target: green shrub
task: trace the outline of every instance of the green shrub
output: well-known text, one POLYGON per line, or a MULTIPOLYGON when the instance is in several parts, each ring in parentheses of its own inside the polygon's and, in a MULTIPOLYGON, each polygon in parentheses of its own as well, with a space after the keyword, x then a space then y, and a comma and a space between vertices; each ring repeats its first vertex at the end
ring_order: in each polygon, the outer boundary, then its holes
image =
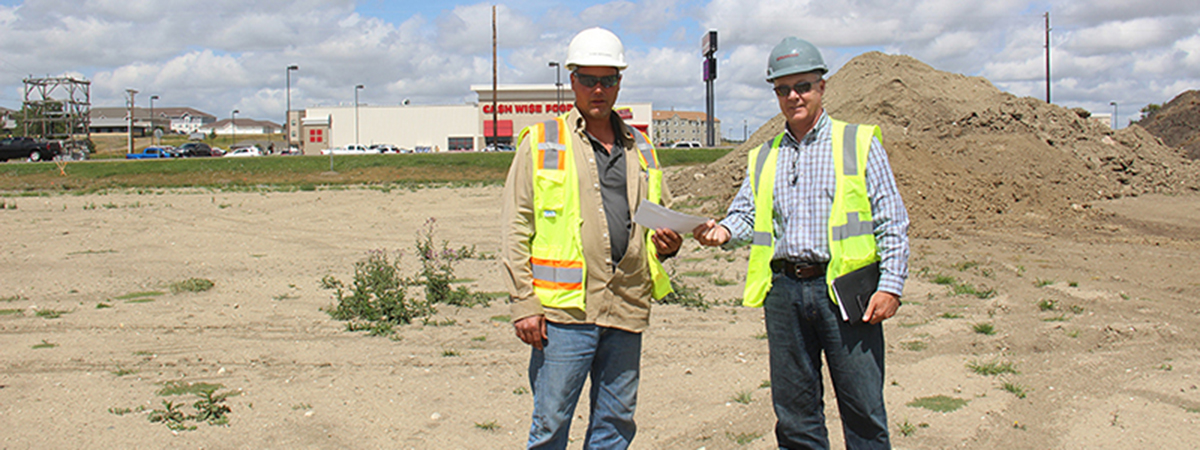
POLYGON ((434 243, 434 232, 436 219, 431 218, 426 221, 425 227, 419 232, 416 242, 417 254, 421 262, 421 270, 419 277, 425 285, 426 301, 431 304, 439 303, 462 307, 489 306, 492 297, 482 293, 472 293, 464 285, 452 290, 450 284, 455 281, 453 265, 458 261, 477 256, 474 247, 469 249, 464 246, 457 250, 450 249, 448 241, 443 241, 439 250, 434 243))
MULTIPOLYGON (((350 321, 385 322, 391 324, 409 324, 415 319, 430 316, 436 311, 427 301, 407 298, 406 291, 412 281, 400 275, 399 258, 394 261, 390 261, 386 251, 381 250, 368 251, 366 259, 356 262, 353 285, 348 287, 340 280, 329 274, 321 280, 321 288, 335 290, 334 297, 337 302, 336 306, 328 312, 334 319, 350 321)), ((359 328, 374 330, 374 326, 359 328)))

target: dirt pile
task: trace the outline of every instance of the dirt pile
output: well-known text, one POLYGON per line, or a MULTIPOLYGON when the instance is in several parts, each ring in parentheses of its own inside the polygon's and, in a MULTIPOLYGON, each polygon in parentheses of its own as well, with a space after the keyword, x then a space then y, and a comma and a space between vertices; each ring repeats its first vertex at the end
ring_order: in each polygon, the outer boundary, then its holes
MULTIPOLYGON (((882 126, 885 145, 912 220, 912 235, 924 237, 938 236, 952 229, 995 225, 1016 220, 1058 226, 1086 215, 1090 201, 1154 192, 1169 193, 1200 189, 1200 167, 1138 126, 1117 131, 1084 117, 1085 113, 1001 92, 985 79, 938 71, 911 57, 871 52, 854 58, 829 79, 824 104, 832 117, 852 122, 877 124, 882 126)), ((684 204, 697 205, 703 214, 721 217, 744 177, 747 151, 785 129, 782 116, 776 116, 753 134, 749 141, 710 165, 686 168, 671 175, 671 189, 684 204)))
POLYGON ((1182 150, 1192 159, 1200 159, 1200 90, 1190 90, 1179 95, 1137 124, 1162 140, 1164 144, 1182 150))

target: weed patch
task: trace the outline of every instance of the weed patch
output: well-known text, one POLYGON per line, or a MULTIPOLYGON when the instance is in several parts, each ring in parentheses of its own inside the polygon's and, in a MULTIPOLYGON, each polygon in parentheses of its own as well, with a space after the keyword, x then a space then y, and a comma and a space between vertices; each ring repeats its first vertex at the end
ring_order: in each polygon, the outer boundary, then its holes
POLYGON ((764 433, 760 432, 740 433, 735 434, 731 432, 727 432, 727 437, 739 445, 745 445, 750 443, 762 437, 764 433))
POLYGON ((711 306, 710 302, 706 301, 702 293, 697 289, 689 285, 684 283, 672 273, 670 278, 673 291, 657 301, 662 304, 674 304, 682 306, 688 309, 703 311, 707 311, 711 306))
POLYGON ((135 292, 122 295, 114 298, 116 300, 135 300, 149 297, 153 297, 165 295, 165 292, 159 291, 144 291, 142 292, 135 292))
POLYGON ((981 362, 975 361, 967 364, 967 367, 979 375, 992 376, 1004 374, 1019 374, 1013 363, 1006 361, 1001 361, 981 362))
POLYGON ((922 408, 937 412, 952 412, 961 408, 969 402, 964 399, 956 398, 943 395, 936 395, 938 396, 924 397, 915 399, 906 404, 906 406, 922 408))
POLYGON ((990 323, 977 323, 973 325, 973 329, 977 334, 991 335, 995 334, 994 326, 990 323))
POLYGON ((898 425, 898 432, 903 436, 907 437, 912 435, 916 432, 918 428, 928 428, 929 424, 923 422, 915 425, 911 423, 906 419, 902 423, 898 425))
POLYGON ((0 316, 11 315, 23 315, 23 310, 21 309, 0 309, 0 316))
POLYGON ((54 348, 58 346, 58 344, 49 342, 43 339, 41 343, 32 346, 33 349, 39 349, 54 348))
POLYGON ((187 414, 183 408, 189 405, 185 402, 176 403, 170 400, 163 400, 163 409, 152 410, 148 416, 148 420, 153 423, 162 423, 173 431, 195 430, 198 423, 206 423, 210 425, 228 425, 228 414, 233 410, 224 402, 228 398, 240 394, 234 390, 222 393, 216 392, 225 386, 220 384, 200 383, 187 383, 180 381, 170 381, 163 384, 165 386, 156 393, 162 397, 186 395, 193 395, 198 398, 190 405, 192 412, 187 414))
POLYGON ((477 422, 475 424, 475 428, 486 431, 494 431, 499 429, 500 427, 495 420, 481 423, 477 422))
POLYGON ((1011 393, 1020 399, 1026 398, 1028 388, 1022 385, 1009 382, 1004 382, 1001 387, 1001 389, 1007 392, 1011 393))
POLYGON ((410 280, 400 275, 399 259, 392 261, 385 250, 376 250, 367 252, 367 258, 356 262, 353 286, 348 286, 330 274, 321 280, 321 288, 334 290, 334 297, 337 303, 331 310, 327 311, 334 319, 352 321, 347 325, 356 329, 372 329, 374 326, 354 325, 357 321, 386 323, 389 327, 394 324, 409 324, 415 319, 431 315, 436 311, 427 301, 407 298, 407 287, 411 284, 410 280))
POLYGON ((70 313, 70 311, 64 310, 44 309, 40 309, 36 311, 35 315, 42 318, 49 319, 55 319, 60 317, 65 314, 70 313))
POLYGON ((191 292, 195 293, 207 291, 214 287, 214 283, 211 280, 199 278, 190 278, 185 280, 173 283, 169 287, 172 292, 176 294, 183 292, 191 292))
POLYGON ((907 341, 900 344, 902 348, 911 351, 920 351, 925 350, 928 346, 927 342, 921 341, 907 341))
POLYGON ((741 404, 750 404, 753 399, 751 391, 747 390, 745 391, 741 391, 736 393, 731 399, 733 402, 741 404))

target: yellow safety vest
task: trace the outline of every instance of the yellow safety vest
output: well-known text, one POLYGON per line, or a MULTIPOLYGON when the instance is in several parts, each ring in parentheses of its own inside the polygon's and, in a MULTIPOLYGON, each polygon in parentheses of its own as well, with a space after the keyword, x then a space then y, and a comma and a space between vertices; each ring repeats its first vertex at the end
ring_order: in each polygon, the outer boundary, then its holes
MULTIPOLYGON (((867 159, 872 138, 883 140, 879 126, 855 124, 832 120, 832 150, 836 183, 827 232, 831 259, 826 270, 826 282, 831 290, 833 279, 879 260, 872 219, 872 212, 865 179, 867 159)), ((755 206, 754 227, 747 279, 742 303, 749 307, 760 307, 772 284, 772 272, 770 264, 775 252, 773 195, 779 147, 786 132, 750 152, 749 156, 750 178, 755 206)), ((836 303, 836 298, 830 291, 830 298, 836 303)))
MULTIPOLYGON (((585 309, 585 293, 586 265, 582 245, 578 174, 573 156, 569 129, 565 114, 552 120, 532 125, 522 130, 518 138, 518 144, 529 137, 534 167, 533 205, 535 218, 530 261, 533 278, 533 287, 543 306, 564 309, 585 309)), ((660 168, 655 150, 643 133, 634 130, 640 165, 648 177, 648 201, 661 204, 663 174, 660 168)), ((652 297, 659 299, 671 292, 670 282, 657 256, 656 250, 651 240, 653 231, 646 233, 646 250, 653 282, 652 297)))

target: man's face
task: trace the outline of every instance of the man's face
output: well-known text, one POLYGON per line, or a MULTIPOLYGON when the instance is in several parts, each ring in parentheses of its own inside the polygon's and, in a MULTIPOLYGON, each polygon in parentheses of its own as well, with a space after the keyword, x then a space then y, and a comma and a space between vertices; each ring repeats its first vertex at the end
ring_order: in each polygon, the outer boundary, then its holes
POLYGON ((777 78, 773 82, 780 108, 793 132, 800 133, 805 133, 812 128, 822 108, 822 98, 825 88, 825 81, 819 72, 806 72, 808 73, 795 74, 777 78), (796 88, 799 84, 799 90, 803 90, 807 87, 807 91, 803 93, 798 93, 796 88), (787 91, 782 95, 778 95, 781 91, 787 91))
POLYGON ((575 105, 587 120, 607 120, 616 101, 620 87, 620 71, 613 67, 591 66, 584 66, 576 69, 571 75, 571 84, 575 97, 575 105), (616 83, 610 87, 605 87, 605 81, 612 81, 611 76, 618 76, 616 83), (595 82, 594 86, 586 86, 584 82, 595 82))

